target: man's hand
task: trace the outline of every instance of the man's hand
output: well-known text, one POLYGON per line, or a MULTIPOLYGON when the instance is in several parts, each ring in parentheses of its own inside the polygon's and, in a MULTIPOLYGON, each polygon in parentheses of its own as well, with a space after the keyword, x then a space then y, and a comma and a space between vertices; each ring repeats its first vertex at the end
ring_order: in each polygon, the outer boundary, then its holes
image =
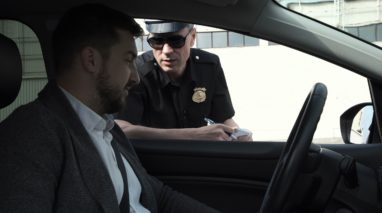
POLYGON ((116 120, 114 120, 117 125, 124 131, 125 131, 125 129, 131 126, 132 126, 132 124, 124 120, 114 119, 116 120))

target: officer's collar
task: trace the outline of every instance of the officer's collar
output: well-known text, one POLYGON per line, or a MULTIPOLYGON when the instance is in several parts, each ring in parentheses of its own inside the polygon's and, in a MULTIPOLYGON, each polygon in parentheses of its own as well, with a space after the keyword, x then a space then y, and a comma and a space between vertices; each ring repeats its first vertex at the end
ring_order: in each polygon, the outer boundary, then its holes
POLYGON ((196 70, 198 69, 197 67, 199 56, 195 56, 194 51, 195 50, 191 48, 190 56, 187 63, 187 67, 189 70, 189 76, 193 82, 198 82, 199 80, 196 70), (191 72, 191 70, 194 70, 194 72, 191 72), (198 58, 197 59, 197 60, 194 59, 198 58))
POLYGON ((191 67, 193 66, 191 62, 190 61, 190 57, 187 61, 186 68, 181 78, 176 80, 175 81, 170 78, 168 74, 161 69, 159 65, 154 62, 155 63, 156 71, 161 87, 162 88, 166 87, 167 85, 171 84, 174 86, 181 86, 181 84, 191 78, 192 82, 196 80, 195 75, 192 71, 191 73, 192 68, 191 67))

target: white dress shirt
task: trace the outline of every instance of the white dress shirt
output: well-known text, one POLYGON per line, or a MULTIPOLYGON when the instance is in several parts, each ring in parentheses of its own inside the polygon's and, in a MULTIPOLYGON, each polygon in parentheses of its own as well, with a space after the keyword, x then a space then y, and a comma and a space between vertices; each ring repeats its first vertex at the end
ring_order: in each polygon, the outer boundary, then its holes
MULTIPOLYGON (((117 164, 114 151, 111 144, 113 137, 109 131, 114 127, 114 122, 111 115, 100 116, 64 89, 60 87, 69 101, 74 110, 77 114, 86 130, 90 136, 104 163, 107 169, 113 184, 119 204, 121 201, 124 189, 123 180, 122 176, 117 164)), ((122 157, 126 170, 128 182, 130 213, 149 213, 150 211, 143 207, 139 201, 142 189, 139 181, 133 169, 122 154, 122 157)))

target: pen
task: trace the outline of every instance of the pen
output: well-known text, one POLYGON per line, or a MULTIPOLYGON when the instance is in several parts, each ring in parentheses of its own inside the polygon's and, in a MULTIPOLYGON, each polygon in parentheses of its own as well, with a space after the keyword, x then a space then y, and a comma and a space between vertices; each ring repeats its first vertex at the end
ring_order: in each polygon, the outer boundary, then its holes
POLYGON ((207 122, 207 125, 211 125, 216 123, 214 121, 210 119, 205 117, 204 120, 205 121, 207 122))
MULTIPOLYGON (((205 117, 204 120, 205 121, 207 122, 207 125, 211 125, 216 123, 214 121, 210 119, 205 117)), ((231 136, 234 136, 230 133, 225 131, 225 133, 234 139, 237 139, 231 136)))

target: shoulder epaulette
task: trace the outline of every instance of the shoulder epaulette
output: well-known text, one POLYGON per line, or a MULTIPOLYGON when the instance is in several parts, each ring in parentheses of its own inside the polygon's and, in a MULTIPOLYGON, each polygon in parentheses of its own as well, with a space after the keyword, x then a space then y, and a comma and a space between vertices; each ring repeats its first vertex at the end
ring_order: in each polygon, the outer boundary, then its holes
POLYGON ((199 63, 217 63, 219 60, 218 56, 214 54, 200 49, 192 48, 191 49, 190 56, 194 62, 199 63))

